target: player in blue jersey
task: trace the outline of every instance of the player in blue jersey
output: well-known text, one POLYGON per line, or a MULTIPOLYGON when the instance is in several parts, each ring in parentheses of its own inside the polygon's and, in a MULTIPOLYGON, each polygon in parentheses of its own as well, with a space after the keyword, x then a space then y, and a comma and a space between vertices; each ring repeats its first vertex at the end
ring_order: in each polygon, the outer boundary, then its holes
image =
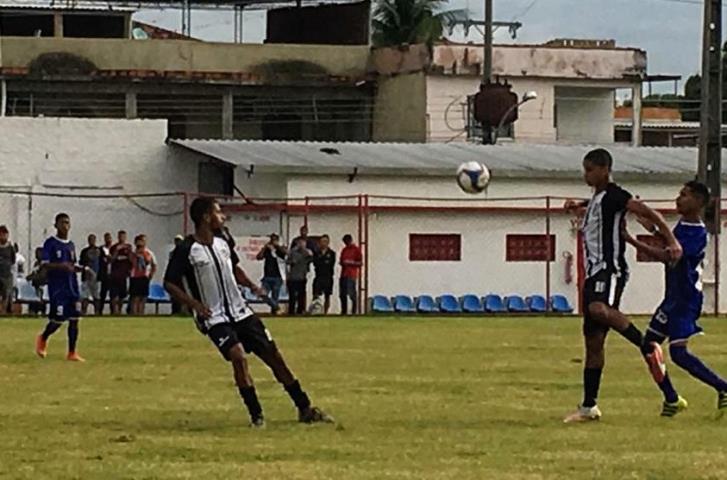
MULTIPOLYGON (((673 234, 682 246, 683 255, 677 262, 671 262, 669 253, 665 249, 644 243, 627 234, 627 241, 635 247, 666 264, 666 285, 664 299, 657 309, 649 325, 644 341, 642 350, 655 380, 665 397, 661 415, 670 418, 687 408, 688 402, 677 394, 666 371, 660 344, 668 338, 671 359, 692 376, 715 389, 718 395, 718 411, 721 417, 727 410, 727 381, 715 373, 687 348, 690 336, 703 332, 698 322, 702 309, 703 298, 701 276, 701 267, 707 243, 707 231, 701 217, 702 212, 709 200, 709 191, 704 184, 694 181, 685 184, 676 200, 676 205, 680 218, 673 230, 673 234)), ((647 222, 640 222, 655 235, 661 234, 647 222)))
POLYGON ((42 268, 46 269, 50 304, 49 321, 44 330, 36 339, 36 354, 44 359, 47 354, 47 344, 49 337, 59 329, 64 321, 68 321, 68 347, 67 360, 81 362, 85 361, 76 351, 79 330, 78 326, 80 314, 79 309, 80 294, 77 273, 84 269, 76 264, 75 245, 68 239, 70 228, 70 217, 64 213, 59 213, 55 219, 56 235, 48 238, 43 245, 42 258, 42 268))

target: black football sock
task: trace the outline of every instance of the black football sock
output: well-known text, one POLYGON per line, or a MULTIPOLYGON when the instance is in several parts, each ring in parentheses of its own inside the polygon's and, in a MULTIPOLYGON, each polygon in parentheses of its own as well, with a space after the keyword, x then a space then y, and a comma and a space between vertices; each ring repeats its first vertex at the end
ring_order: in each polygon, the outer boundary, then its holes
POLYGON ((591 407, 595 406, 599 391, 602 372, 602 368, 585 368, 583 372, 584 394, 584 398, 582 404, 583 407, 591 407))
POLYGON ((296 407, 301 411, 308 409, 311 405, 310 399, 307 395, 302 389, 298 380, 296 380, 289 385, 285 386, 285 389, 293 401, 296 407))
POLYGON ((243 400, 249 412, 251 419, 255 420, 263 416, 262 408, 259 402, 256 392, 255 387, 251 386, 252 387, 239 387, 239 393, 243 400))
POLYGON ((41 335, 44 340, 46 340, 61 327, 61 323, 50 321, 49 321, 41 335))
POLYGON ((643 334, 633 323, 629 323, 629 325, 624 331, 618 332, 631 343, 641 349, 643 341, 643 334))
POLYGON ((76 351, 76 346, 79 334, 78 320, 70 320, 68 326, 67 330, 68 340, 68 352, 72 353, 76 351))

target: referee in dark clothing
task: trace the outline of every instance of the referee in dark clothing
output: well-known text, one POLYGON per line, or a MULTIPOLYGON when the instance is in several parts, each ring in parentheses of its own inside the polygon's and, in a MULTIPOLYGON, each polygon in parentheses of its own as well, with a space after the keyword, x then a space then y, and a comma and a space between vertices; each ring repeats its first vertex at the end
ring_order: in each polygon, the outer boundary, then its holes
POLYGON ((330 247, 330 237, 324 234, 320 239, 319 251, 315 253, 313 262, 315 270, 315 275, 313 283, 313 298, 324 297, 324 313, 328 314, 329 312, 334 281, 334 271, 336 263, 336 253, 330 247))
POLYGON ((320 409, 312 406, 308 396, 288 367, 270 333, 245 302, 238 285, 247 286, 260 295, 266 293, 249 279, 239 265, 239 259, 231 245, 231 239, 224 230, 225 216, 216 200, 206 197, 194 199, 190 207, 190 215, 196 231, 175 248, 165 274, 164 285, 174 300, 188 307, 194 314, 198 329, 210 339, 226 360, 232 362, 234 378, 240 394, 250 414, 252 427, 264 426, 264 417, 249 370, 245 353, 254 353, 271 369, 278 382, 282 384, 298 409, 299 421, 303 423, 328 422, 334 421, 320 409))

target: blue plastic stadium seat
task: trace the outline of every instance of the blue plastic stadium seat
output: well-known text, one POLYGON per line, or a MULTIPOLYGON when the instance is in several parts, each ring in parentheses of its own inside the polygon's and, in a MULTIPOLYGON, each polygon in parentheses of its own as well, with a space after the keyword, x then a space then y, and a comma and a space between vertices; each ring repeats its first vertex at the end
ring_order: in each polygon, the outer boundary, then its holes
POLYGON ((475 295, 469 294, 462 297, 462 310, 466 313, 483 313, 484 309, 482 301, 475 295))
POLYGON ((404 295, 397 295, 394 299, 394 311, 402 313, 412 313, 416 312, 416 308, 413 301, 411 297, 404 295))
POLYGON ((523 298, 517 295, 512 295, 505 298, 506 307, 508 312, 520 313, 529 312, 530 310, 528 306, 523 298))
POLYGON ((372 311, 375 313, 390 313, 394 312, 394 309, 389 298, 385 296, 381 295, 377 295, 372 298, 372 311))
POLYGON ((168 293, 160 283, 152 282, 149 287, 148 301, 155 303, 168 303, 172 301, 168 293))
POLYGON ((493 294, 488 294, 483 300, 485 311, 489 313, 503 313, 508 312, 502 299, 499 295, 493 294))
POLYGON ((569 303, 567 298, 562 295, 553 295, 550 300, 551 302, 551 307, 554 312, 561 313, 572 313, 574 309, 569 303))
POLYGON ((542 313, 547 311, 547 306, 545 298, 541 295, 532 295, 525 300, 531 312, 542 313))
POLYGON ((458 300, 454 295, 449 294, 445 294, 439 297, 439 305, 441 313, 461 313, 462 309, 458 300))
POLYGON ((422 295, 417 298, 416 302, 416 306, 417 312, 422 313, 438 313, 439 309, 436 304, 432 296, 426 295, 422 295))
POLYGON ((30 282, 25 279, 19 278, 16 283, 17 293, 17 298, 18 302, 23 303, 37 303, 42 301, 37 292, 35 288, 30 282))

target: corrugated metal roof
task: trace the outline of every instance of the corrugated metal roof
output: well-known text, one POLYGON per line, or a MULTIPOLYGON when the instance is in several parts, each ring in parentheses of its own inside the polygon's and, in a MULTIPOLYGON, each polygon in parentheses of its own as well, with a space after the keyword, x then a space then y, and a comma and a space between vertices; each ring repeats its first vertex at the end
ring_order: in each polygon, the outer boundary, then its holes
POLYGON ((139 9, 128 3, 120 5, 116 2, 97 0, 0 0, 0 8, 7 9, 35 9, 52 10, 113 11, 135 11, 139 9))
MULTIPOLYGON (((384 175, 398 172, 423 175, 449 175, 461 162, 478 161, 485 163, 499 177, 526 177, 549 178, 581 176, 582 157, 594 146, 541 145, 505 143, 493 146, 461 143, 426 143, 422 144, 372 143, 285 142, 279 141, 188 140, 170 140, 170 143, 230 164, 246 168, 254 165, 255 171, 290 173, 350 173, 356 167, 360 174, 384 175)), ((614 171, 621 178, 633 176, 657 180, 682 179, 694 176, 697 166, 698 150, 693 148, 641 147, 637 148, 617 145, 606 146, 614 156, 614 171)))

